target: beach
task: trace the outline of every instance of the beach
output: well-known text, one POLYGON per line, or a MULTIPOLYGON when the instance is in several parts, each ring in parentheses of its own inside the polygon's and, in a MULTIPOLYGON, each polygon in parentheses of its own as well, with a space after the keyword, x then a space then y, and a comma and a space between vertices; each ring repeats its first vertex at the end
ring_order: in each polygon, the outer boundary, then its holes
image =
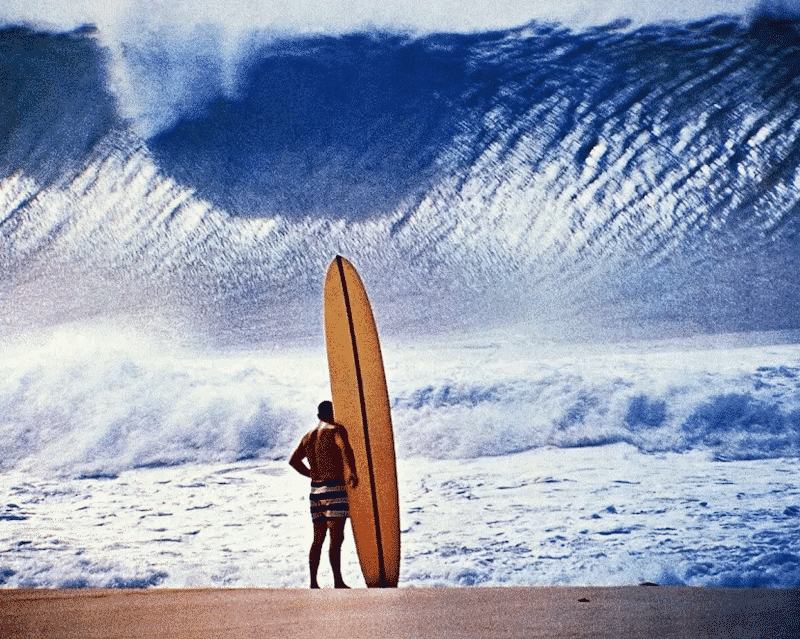
POLYGON ((332 590, 275 589, 25 590, 0 590, 0 637, 113 638, 197 637, 234 638, 257 637, 400 638, 448 638, 541 637, 610 638, 641 637, 678 638, 689 637, 794 638, 800 635, 800 591, 796 589, 733 589, 631 586, 627 587, 453 588, 421 588, 332 590))

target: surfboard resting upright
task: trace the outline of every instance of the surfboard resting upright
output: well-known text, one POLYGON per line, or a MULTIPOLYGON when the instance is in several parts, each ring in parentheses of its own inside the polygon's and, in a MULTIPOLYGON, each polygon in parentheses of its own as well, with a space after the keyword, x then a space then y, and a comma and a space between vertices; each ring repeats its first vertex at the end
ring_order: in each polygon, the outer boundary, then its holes
POLYGON ((324 291, 325 332, 335 421, 345 426, 354 454, 359 483, 356 489, 348 487, 352 529, 362 572, 368 587, 396 587, 399 577, 400 547, 399 506, 395 451, 388 393, 378 335, 371 307, 363 283, 351 263, 338 255, 331 263, 327 272, 324 291))

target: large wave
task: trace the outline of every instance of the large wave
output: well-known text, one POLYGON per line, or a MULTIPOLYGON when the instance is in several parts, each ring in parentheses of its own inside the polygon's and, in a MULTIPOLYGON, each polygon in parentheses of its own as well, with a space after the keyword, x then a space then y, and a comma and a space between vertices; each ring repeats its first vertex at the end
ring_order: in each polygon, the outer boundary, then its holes
POLYGON ((2 272, 7 325, 148 307, 168 308, 214 335, 232 335, 254 340, 268 330, 316 332, 321 275, 337 251, 355 260, 390 331, 515 319, 576 331, 632 334, 645 325, 652 331, 769 330, 797 325, 798 133, 798 26, 793 20, 762 16, 747 24, 732 19, 632 28, 620 24, 578 32, 536 23, 518 29, 476 34, 403 35, 380 33, 284 38, 255 33, 240 43, 232 78, 216 61, 213 30, 186 42, 138 43, 116 55, 151 103, 172 113, 148 139, 138 138, 110 86, 107 54, 87 31, 52 36, 18 28, 0 33, 11 81, 1 99, 10 114, 2 139, 2 272))

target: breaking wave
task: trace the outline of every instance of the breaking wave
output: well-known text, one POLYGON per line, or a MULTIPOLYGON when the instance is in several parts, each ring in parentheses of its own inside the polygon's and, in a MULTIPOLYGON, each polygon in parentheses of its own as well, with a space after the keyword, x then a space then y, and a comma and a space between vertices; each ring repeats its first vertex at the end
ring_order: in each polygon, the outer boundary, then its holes
MULTIPOLYGON (((388 346, 389 382, 398 455, 404 458, 419 456, 442 459, 502 456, 548 446, 566 448, 627 443, 647 454, 702 451, 717 460, 741 460, 800 456, 800 369, 796 346, 705 351, 640 351, 622 355, 612 349, 589 356, 579 349, 552 361, 518 354, 522 346, 476 359, 471 349, 442 356, 441 350, 388 346), (435 360, 447 360, 443 369, 430 364, 435 360)), ((0 377, 0 455, 2 468, 23 467, 48 469, 86 477, 112 476, 132 468, 251 459, 286 459, 302 434, 314 424, 316 404, 330 393, 323 349, 218 353, 172 345, 135 331, 122 331, 94 324, 88 328, 64 327, 51 331, 48 338, 5 350, 0 377)))
MULTIPOLYGON (((611 26, 578 32, 545 23, 491 33, 411 35, 380 33, 286 37, 254 33, 240 42, 232 62, 224 60, 211 32, 188 41, 162 41, 163 57, 144 45, 127 47, 112 60, 136 80, 150 113, 169 112, 147 138, 138 137, 111 87, 111 55, 96 43, 90 30, 54 35, 14 27, 0 34, 9 81, 0 99, 8 118, 0 135, 0 189, 3 292, 9 325, 158 306, 170 308, 214 336, 252 341, 268 326, 275 336, 291 331, 316 309, 324 267, 336 252, 352 257, 383 311, 387 330, 439 329, 470 322, 521 320, 591 332, 773 330, 797 325, 798 135, 799 30, 793 19, 761 14, 748 23, 726 17, 684 25, 611 26), (286 305, 298 305, 290 320, 283 311, 286 305)), ((299 332, 318 330, 307 321, 299 332)))

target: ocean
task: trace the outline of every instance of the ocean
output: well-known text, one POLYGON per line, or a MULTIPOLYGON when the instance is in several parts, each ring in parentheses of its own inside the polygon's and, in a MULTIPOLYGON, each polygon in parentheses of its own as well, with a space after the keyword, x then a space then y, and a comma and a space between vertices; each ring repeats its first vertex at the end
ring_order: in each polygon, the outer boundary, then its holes
MULTIPOLYGON (((0 584, 6 587, 305 586, 310 535, 306 482, 285 463, 329 392, 322 324, 322 284, 327 265, 337 253, 350 258, 365 282, 381 332, 398 454, 402 536, 401 586, 670 584, 785 587, 800 586, 800 347, 798 243, 800 199, 800 24, 786 3, 764 3, 746 14, 579 24, 542 18, 503 27, 456 29, 377 25, 292 30, 256 24, 233 33, 211 20, 167 28, 130 14, 114 32, 104 22, 66 27, 8 18, 0 29, 0 369, 0 584)), ((349 532, 342 569, 350 585, 362 585, 349 532)))

